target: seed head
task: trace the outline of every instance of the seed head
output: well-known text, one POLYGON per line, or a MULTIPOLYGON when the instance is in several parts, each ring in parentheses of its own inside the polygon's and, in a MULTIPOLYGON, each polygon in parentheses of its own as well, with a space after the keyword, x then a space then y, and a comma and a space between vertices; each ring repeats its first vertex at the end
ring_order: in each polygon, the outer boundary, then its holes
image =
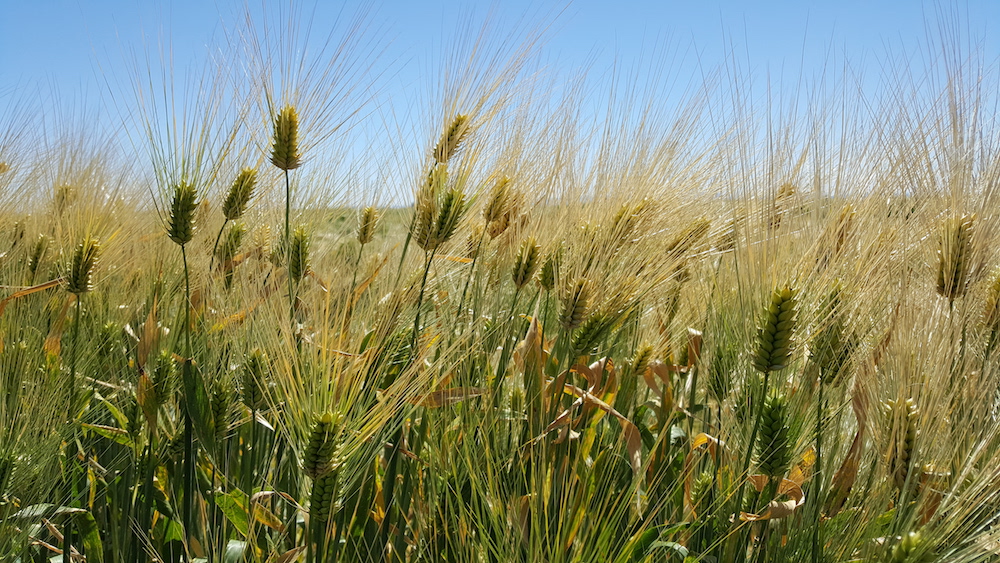
POLYGON ((759 436, 757 446, 759 459, 758 463, 760 472, 773 479, 779 479, 783 477, 790 467, 791 457, 791 446, 789 438, 789 428, 787 422, 787 406, 784 398, 780 395, 772 395, 767 399, 762 407, 759 436))
POLYGON ((168 350, 164 350, 156 357, 151 370, 151 378, 153 385, 156 406, 161 406, 165 404, 169 401, 174 389, 176 382, 176 363, 168 350))
POLYGON ((467 115, 461 114, 457 114, 449 126, 445 131, 434 149, 434 157, 436 163, 447 163, 455 155, 469 130, 467 115))
POLYGON ((547 292, 551 292, 558 283, 558 279, 560 248, 548 254, 540 269, 538 276, 538 284, 547 292))
POLYGON ((580 324, 579 328, 573 335, 571 343, 571 347, 576 356, 591 354, 604 339, 610 331, 614 323, 614 317, 605 314, 600 311, 591 315, 584 321, 580 324))
POLYGON ((937 560, 933 550, 919 532, 911 531, 900 538, 899 542, 893 546, 888 559, 889 563, 930 563, 937 560))
POLYGON ((217 257, 222 267, 234 260, 242 244, 243 239, 246 232, 246 226, 241 222, 236 222, 227 229, 225 238, 217 251, 217 257))
POLYGON ((337 478, 335 473, 329 472, 318 477, 314 480, 310 498, 309 513, 311 518, 319 522, 328 522, 336 491, 337 478))
POLYGON ((793 335, 796 324, 796 307, 795 292, 790 287, 786 286, 776 290, 772 293, 769 305, 764 314, 762 325, 758 333, 757 342, 757 347, 753 361, 754 367, 761 372, 778 371, 785 368, 791 356, 792 347, 794 342, 793 335))
POLYGON ((939 266, 937 288, 939 294, 952 300, 964 295, 968 287, 972 263, 975 215, 964 215, 947 219, 943 224, 939 240, 939 266))
POLYGON ((266 380, 267 358, 263 352, 255 348, 248 356, 242 370, 241 393, 243 403, 251 410, 260 410, 265 406, 266 400, 262 384, 266 380))
POLYGON ((560 317, 560 322, 566 330, 574 330, 582 324, 587 312, 589 306, 590 292, 590 285, 587 280, 582 278, 574 281, 563 293, 561 297, 562 305, 560 317))
POLYGON ((298 145, 298 117, 295 107, 287 104, 275 118, 274 125, 273 145, 271 157, 272 164, 278 168, 286 171, 298 168, 301 163, 301 158, 298 145))
POLYGON ((511 199, 510 186, 510 178, 507 176, 502 176, 494 185, 486 205, 483 210, 483 217, 487 224, 500 220, 501 216, 508 211, 509 205, 511 199))
POLYGON ((520 289, 530 281, 539 265, 540 247, 532 236, 522 242, 517 255, 512 273, 512 279, 517 289, 520 289))
POLYGON ((310 239, 304 227, 300 226, 294 232, 292 237, 288 265, 289 274, 295 282, 300 282, 308 272, 310 264, 309 251, 310 239))
POLYGON ((253 194, 257 180, 257 170, 250 168, 244 168, 237 176, 230 188, 224 201, 222 209, 225 218, 230 221, 239 219, 244 213, 253 194))
POLYGON ((884 406, 887 422, 892 438, 888 457, 890 474, 897 489, 902 490, 906 484, 912 465, 918 432, 917 428, 918 408, 912 398, 908 398, 904 401, 890 400, 885 402, 884 406))
POLYGON ((842 380, 841 376, 852 347, 848 341, 847 331, 841 303, 842 290, 839 284, 834 286, 824 303, 820 311, 821 328, 813 338, 810 350, 810 356, 813 362, 819 367, 824 383, 836 385, 842 380))
POLYGON ((48 237, 44 234, 40 234, 28 260, 27 266, 32 278, 34 278, 47 250, 48 244, 48 237))
POLYGON ((66 278, 66 287, 69 292, 79 296, 92 290, 92 277, 100 251, 100 245, 95 239, 87 238, 76 247, 66 278))
POLYGON ((332 471, 332 460, 336 442, 335 440, 332 414, 327 412, 318 419, 310 435, 306 449, 303 455, 303 471, 314 480, 332 471))
POLYGON ((211 398, 211 406, 213 413, 213 422, 215 426, 215 435, 216 443, 220 443, 224 440, 229 429, 229 425, 232 412, 233 400, 233 393, 232 388, 220 379, 213 387, 211 398))
POLYGON ((359 243, 363 245, 368 244, 373 238, 379 222, 379 213, 378 209, 372 206, 367 206, 360 212, 357 236, 359 243))
POLYGON ((184 181, 182 181, 175 185, 172 200, 167 232, 170 239, 177 244, 183 246, 192 240, 195 228, 195 213, 197 206, 197 192, 194 186, 184 181))
POLYGON ((631 362, 632 372, 633 376, 642 376, 650 364, 653 357, 653 348, 650 344, 645 344, 636 350, 636 352, 631 362))

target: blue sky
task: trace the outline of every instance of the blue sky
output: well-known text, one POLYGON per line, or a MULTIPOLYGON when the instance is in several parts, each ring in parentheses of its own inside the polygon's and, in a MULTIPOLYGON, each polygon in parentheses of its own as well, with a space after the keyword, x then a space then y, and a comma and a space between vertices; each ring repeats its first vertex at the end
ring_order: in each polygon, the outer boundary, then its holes
MULTIPOLYGON (((668 106, 695 87, 713 70, 737 67, 736 76, 755 79, 754 88, 770 88, 784 96, 828 74, 842 72, 846 64, 864 92, 902 64, 922 68, 945 22, 957 27, 964 52, 978 51, 994 67, 1000 51, 1000 0, 970 0, 947 3, 912 0, 761 1, 745 0, 638 0, 554 2, 546 0, 506 0, 492 4, 462 0, 389 0, 370 4, 370 32, 386 48, 378 63, 388 69, 378 95, 400 122, 417 123, 421 118, 400 114, 429 112, 425 102, 437 66, 447 54, 450 36, 464 22, 479 22, 490 16, 497 29, 527 28, 550 21, 540 59, 547 67, 571 77, 584 66, 599 80, 618 73, 639 84, 649 78, 643 75, 659 69, 671 85, 663 103, 668 106)), ((225 43, 225 33, 241 16, 245 3, 197 0, 0 0, 0 109, 11 100, 29 100, 48 113, 70 107, 74 115, 115 128, 125 121, 108 100, 129 77, 128 55, 167 39, 176 74, 203 67, 214 47, 225 43)), ((359 3, 328 0, 300 2, 317 36, 325 36, 341 9, 353 14, 359 3)), ((287 1, 251 0, 251 13, 288 5, 287 1)))
MULTIPOLYGON (((991 55, 1000 52, 996 31, 1000 20, 1000 1, 978 0, 943 4, 923 3, 916 0, 759 1, 715 0, 658 1, 620 0, 614 2, 578 1, 572 3, 507 0, 491 7, 502 23, 561 11, 546 41, 546 59, 551 65, 570 69, 591 61, 599 71, 615 62, 627 66, 652 53, 657 45, 669 45, 680 57, 676 64, 714 67, 722 63, 727 52, 734 52, 755 71, 818 73, 834 54, 863 65, 890 49, 897 53, 913 50, 936 30, 937 10, 955 11, 963 16, 969 37, 991 55)), ((0 26, 0 95, 37 88, 44 96, 55 91, 62 100, 92 99, 105 93, 104 77, 121 75, 123 50, 142 47, 143 37, 169 36, 177 66, 202 61, 211 43, 220 39, 223 22, 235 19, 243 3, 211 2, 200 0, 40 0, 30 2, 3 0, 0 26)), ((442 39, 462 18, 483 16, 492 9, 486 3, 455 0, 408 1, 392 0, 373 4, 372 23, 391 42, 385 59, 401 63, 399 89, 419 73, 420 64, 439 52, 442 39)), ((312 23, 321 31, 335 16, 340 2, 320 2, 312 23)))

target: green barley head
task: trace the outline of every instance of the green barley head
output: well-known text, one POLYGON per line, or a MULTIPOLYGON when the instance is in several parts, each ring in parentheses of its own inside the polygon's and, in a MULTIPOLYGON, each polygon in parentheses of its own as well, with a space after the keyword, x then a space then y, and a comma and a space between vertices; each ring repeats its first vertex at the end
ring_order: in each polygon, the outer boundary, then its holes
POLYGON ((237 176, 230 188, 223 203, 222 209, 225 218, 230 221, 239 219, 244 213, 253 195, 257 180, 257 170, 250 168, 244 168, 237 176))
POLYGON ((167 233, 170 240, 179 245, 184 246, 192 240, 195 229, 195 213, 198 205, 197 198, 197 192, 194 186, 182 180, 174 186, 167 229, 167 233))
POLYGON ((512 279, 517 289, 523 288, 532 278, 539 264, 540 245, 538 245, 533 237, 529 237, 522 242, 517 255, 512 273, 512 279))
POLYGON ((286 105, 275 118, 272 145, 271 163, 278 168, 285 171, 296 169, 301 165, 301 156, 299 152, 298 137, 298 116, 294 106, 286 105))
POLYGON ((761 372, 779 371, 785 367, 790 360, 796 323, 796 306, 795 291, 786 285, 785 287, 774 290, 771 296, 770 302, 765 312, 761 327, 758 332, 756 351, 753 360, 754 367, 761 372))
POLYGON ((72 258, 66 277, 66 287, 69 292, 79 296, 92 290, 93 286, 93 274, 100 252, 100 245, 96 240, 88 238, 78 244, 72 258))

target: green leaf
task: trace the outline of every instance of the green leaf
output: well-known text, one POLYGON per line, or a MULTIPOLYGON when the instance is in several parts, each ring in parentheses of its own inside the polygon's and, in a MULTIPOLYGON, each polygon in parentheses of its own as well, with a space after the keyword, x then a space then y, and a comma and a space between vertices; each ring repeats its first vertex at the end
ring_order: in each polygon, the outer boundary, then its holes
POLYGON ((108 426, 85 423, 81 423, 82 427, 93 431, 99 435, 132 449, 136 449, 136 445, 125 429, 108 426))
POLYGON ((74 514, 74 523, 78 534, 82 543, 86 557, 87 563, 103 563, 103 545, 97 524, 93 516, 88 512, 83 512, 74 514))
POLYGON ((246 506, 246 495, 241 491, 237 489, 228 493, 216 492, 215 497, 215 503, 238 532, 246 537, 249 531, 248 514, 246 506))
POLYGON ((654 553, 659 550, 665 551, 668 558, 675 557, 682 561, 690 554, 687 548, 676 542, 668 541, 669 542, 658 541, 653 543, 649 552, 654 553))
POLYGON ((190 359, 186 359, 182 365, 182 375, 185 403, 185 407, 192 421, 196 436, 209 452, 214 452, 214 444, 215 436, 213 420, 213 413, 208 392, 199 370, 193 366, 190 359))
POLYGON ((13 515, 12 518, 19 519, 32 519, 44 517, 51 517, 60 515, 80 513, 86 511, 82 509, 63 506, 56 507, 56 505, 49 503, 42 503, 26 507, 13 515))

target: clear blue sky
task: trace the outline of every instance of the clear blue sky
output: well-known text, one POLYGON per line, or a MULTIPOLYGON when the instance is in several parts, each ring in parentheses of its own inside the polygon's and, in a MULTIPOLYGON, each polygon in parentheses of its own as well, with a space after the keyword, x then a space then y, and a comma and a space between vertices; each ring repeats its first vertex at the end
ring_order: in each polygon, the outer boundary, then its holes
MULTIPOLYGON (((526 13, 567 8, 557 19, 547 44, 547 60, 570 68, 590 60, 606 67, 615 59, 627 65, 659 44, 671 44, 691 63, 698 52, 702 65, 717 66, 730 46, 756 69, 798 69, 801 61, 806 74, 821 68, 830 51, 857 61, 882 53, 888 45, 896 51, 911 49, 928 38, 928 23, 934 31, 937 10, 956 10, 966 16, 968 35, 989 54, 999 53, 1000 0, 974 0, 938 4, 909 0, 791 0, 578 1, 570 3, 506 0, 493 6, 501 20, 514 21, 526 13)), ((103 93, 101 74, 122 73, 122 49, 141 46, 143 34, 154 37, 162 31, 171 38, 175 58, 180 64, 204 58, 208 44, 219 38, 224 20, 233 20, 243 2, 191 0, 1 0, 0 13, 0 95, 41 86, 41 92, 57 91, 62 99, 92 98, 103 93)), ((387 59, 406 63, 431 56, 444 33, 460 18, 487 13, 487 3, 456 0, 391 0, 374 4, 373 21, 392 40, 387 59)), ((313 23, 318 31, 335 16, 339 1, 322 1, 313 23)))
MULTIPOLYGON (((964 0, 937 3, 914 0, 638 0, 554 2, 547 0, 503 0, 492 5, 464 0, 389 0, 371 5, 371 28, 389 44, 382 59, 393 70, 381 93, 397 113, 415 108, 415 100, 427 94, 431 67, 441 59, 448 34, 462 22, 481 20, 491 11, 500 28, 518 23, 527 27, 557 13, 541 54, 548 67, 571 72, 585 64, 599 73, 632 68, 633 78, 659 54, 666 53, 665 71, 677 77, 679 87, 724 64, 728 56, 737 58, 742 76, 765 76, 782 91, 846 64, 875 77, 909 57, 920 68, 928 43, 939 38, 940 22, 959 22, 962 47, 981 52, 989 65, 1000 55, 1000 0, 964 0)), ((144 38, 155 46, 158 36, 168 37, 176 69, 194 68, 206 62, 211 45, 223 42, 224 30, 240 17, 243 1, 167 0, 0 0, 0 112, 6 99, 36 100, 44 111, 63 106, 88 109, 87 118, 115 121, 114 111, 92 113, 108 98, 109 82, 126 81, 125 52, 143 50, 144 38)), ((319 0, 312 22, 316 35, 324 35, 343 3, 338 0, 319 0)), ((279 4, 273 0, 250 0, 254 10, 279 4)), ((310 8, 318 2, 307 0, 299 3, 310 8)), ((353 12, 357 3, 348 2, 346 11, 353 12)))

